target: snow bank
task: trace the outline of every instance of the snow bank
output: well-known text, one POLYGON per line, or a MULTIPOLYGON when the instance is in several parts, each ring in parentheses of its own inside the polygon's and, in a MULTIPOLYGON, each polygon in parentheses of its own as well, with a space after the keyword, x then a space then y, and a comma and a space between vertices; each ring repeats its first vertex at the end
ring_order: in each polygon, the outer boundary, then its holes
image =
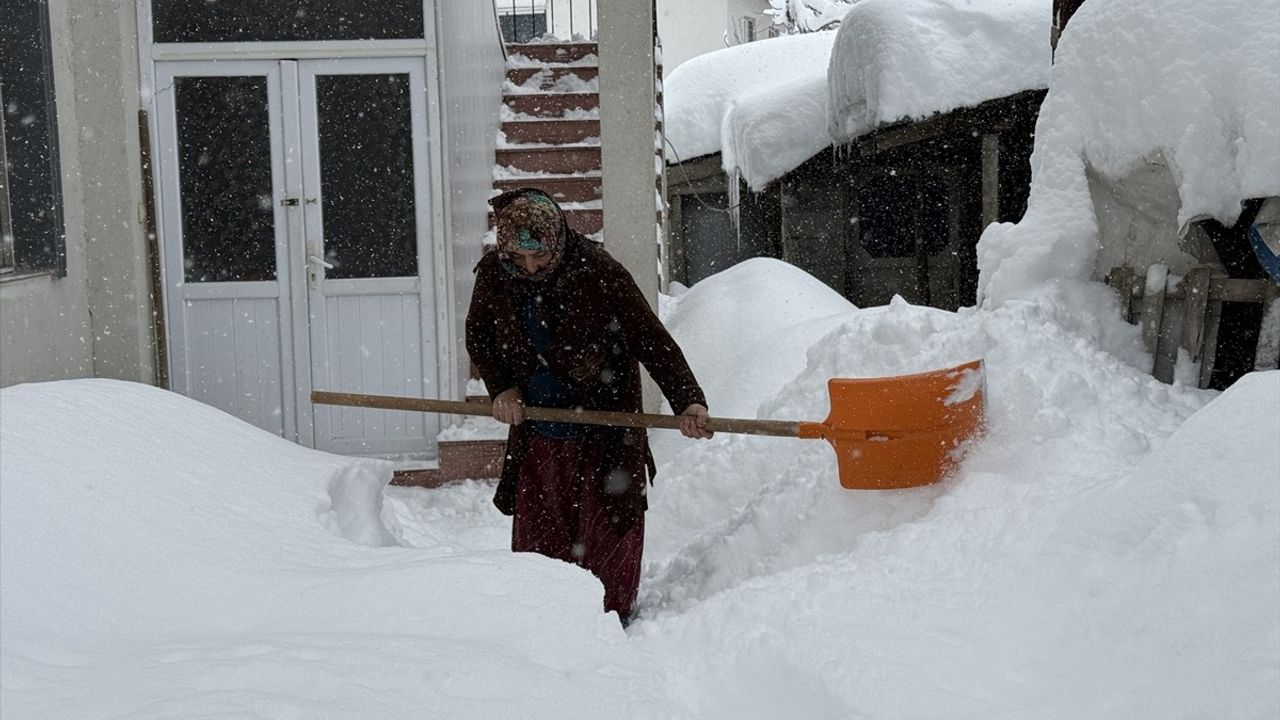
POLYGON ((775 395, 785 382, 804 369, 804 353, 779 351, 781 348, 807 348, 852 313, 855 307, 828 286, 794 266, 772 258, 752 258, 718 273, 710 283, 700 284, 664 305, 663 320, 690 341, 681 344, 688 362, 704 388, 713 414, 723 417, 756 417, 761 404, 775 395))
MULTIPOLYGON (((1280 463, 1273 446, 1280 431, 1280 373, 1253 374, 1227 394, 1163 385, 1129 363, 1138 339, 1118 320, 1099 314, 1091 295, 1060 292, 1033 303, 1010 303, 997 310, 954 313, 903 304, 846 312, 827 334, 806 345, 774 344, 762 361, 782 368, 804 358, 804 368, 759 408, 759 415, 781 419, 822 419, 827 413, 826 379, 914 372, 984 357, 988 368, 988 433, 951 479, 936 487, 890 492, 852 492, 839 489, 834 457, 823 443, 720 435, 705 444, 658 440, 659 470, 650 510, 650 567, 642 588, 643 617, 633 634, 641 651, 661 658, 678 707, 686 717, 817 718, 985 717, 1002 718, 1264 717, 1280 710, 1280 692, 1271 681, 1280 671, 1280 619, 1275 612, 1280 585, 1280 463)), ((704 336, 698 293, 746 285, 748 278, 716 275, 687 291, 669 318, 672 331, 693 357, 716 351, 724 339, 704 336)), ((752 305, 720 307, 718 320, 754 341, 752 305)), ((772 275, 783 297, 803 296, 803 288, 772 275)), ((732 375, 748 369, 724 356, 717 373, 732 375)), ((797 311, 796 325, 821 317, 797 311)))
POLYGON ((828 31, 773 38, 739 45, 694 57, 674 69, 664 82, 666 137, 680 162, 722 151, 722 163, 727 173, 739 172, 752 188, 758 190, 822 150, 830 143, 826 133, 826 69, 836 32, 828 31))
MULTIPOLYGON (((577 676, 603 666, 624 677, 643 706, 644 675, 599 653, 624 639, 615 617, 601 614, 601 586, 584 571, 534 555, 513 555, 502 550, 459 553, 447 542, 406 532, 381 500, 390 465, 309 451, 184 397, 140 385, 109 381, 75 381, 10 387, 0 393, 0 683, 0 715, 7 718, 341 717, 492 717, 495 704, 516 703, 523 717, 592 717, 555 699, 573 694, 589 704, 617 700, 612 680, 577 676)), ((489 506, 475 516, 501 528, 506 521, 489 506)))
POLYGON ((1085 168, 1117 179, 1143 163, 1158 162, 1170 167, 1180 202, 1177 225, 1209 215, 1229 224, 1237 218, 1242 199, 1280 195, 1280 1, 1233 0, 1209 3, 1196 0, 1089 0, 1071 20, 1059 42, 1049 90, 1037 124, 1029 209, 1018 225, 992 225, 979 241, 980 294, 988 306, 1035 294, 1044 282, 1056 279, 1084 280, 1094 271, 1098 233, 1085 168))
POLYGON ((888 123, 921 118, 1048 85, 1050 65, 1049 35, 1052 12, 1051 0, 867 0, 854 4, 838 30, 828 72, 830 95, 829 135, 836 140, 849 140, 888 123))

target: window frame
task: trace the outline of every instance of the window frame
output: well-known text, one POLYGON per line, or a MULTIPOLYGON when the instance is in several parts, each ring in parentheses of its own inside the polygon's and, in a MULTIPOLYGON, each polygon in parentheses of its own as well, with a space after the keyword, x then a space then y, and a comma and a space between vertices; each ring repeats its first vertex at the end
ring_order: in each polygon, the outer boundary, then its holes
MULTIPOLYGON (((9 198, 8 164, 6 150, 6 135, 4 122, 0 121, 0 276, 11 274, 16 270, 14 251, 14 239, 9 198)), ((4 101, 3 82, 0 82, 0 113, 4 107, 4 101)))
POLYGON ((59 132, 49 5, 48 0, 25 0, 24 7, 8 16, 17 18, 17 22, 0 26, 0 38, 7 47, 18 47, 18 40, 24 33, 38 44, 35 52, 27 59, 33 61, 38 81, 22 89, 31 93, 30 97, 14 98, 14 83, 6 83, 3 78, 17 76, 13 52, 4 53, 0 64, 0 94, 6 97, 0 107, 0 133, 4 138, 5 147, 0 169, 3 174, 3 184, 10 245, 8 256, 9 265, 0 276, 5 280, 35 275, 66 276, 66 231, 59 145, 59 132), (41 108, 44 116, 36 123, 19 122, 24 128, 23 133, 14 133, 9 104, 21 102, 41 108), (22 213, 47 213, 47 217, 32 221, 32 227, 23 226, 22 213), (26 156, 15 152, 19 142, 36 149, 26 156), (28 136, 17 142, 18 135, 27 135, 27 125, 39 126, 28 136))

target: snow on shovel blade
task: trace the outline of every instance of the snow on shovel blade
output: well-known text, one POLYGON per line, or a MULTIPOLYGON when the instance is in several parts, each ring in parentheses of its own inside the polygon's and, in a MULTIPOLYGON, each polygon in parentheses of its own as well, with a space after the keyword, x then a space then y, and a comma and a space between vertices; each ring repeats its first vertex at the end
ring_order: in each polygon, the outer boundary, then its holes
POLYGON ((895 489, 921 486, 939 482, 959 459, 967 443, 982 430, 985 406, 985 370, 981 359, 951 368, 912 375, 877 378, 830 379, 828 385, 832 410, 824 423, 799 422, 799 437, 827 439, 836 452, 841 486, 850 489, 895 489))

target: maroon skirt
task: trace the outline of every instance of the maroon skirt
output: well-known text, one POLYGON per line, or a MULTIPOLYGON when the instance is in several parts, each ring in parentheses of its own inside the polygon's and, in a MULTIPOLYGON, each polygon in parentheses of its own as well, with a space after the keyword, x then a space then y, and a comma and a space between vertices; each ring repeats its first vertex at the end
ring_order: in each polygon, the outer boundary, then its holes
POLYGON ((622 533, 609 522, 602 501, 603 481, 592 474, 599 464, 594 458, 582 457, 582 440, 548 438, 532 432, 526 456, 521 464, 513 523, 512 550, 518 552, 534 552, 581 566, 592 572, 604 585, 604 607, 606 611, 616 611, 624 621, 628 621, 637 596, 640 575, 644 533, 643 514, 622 533))

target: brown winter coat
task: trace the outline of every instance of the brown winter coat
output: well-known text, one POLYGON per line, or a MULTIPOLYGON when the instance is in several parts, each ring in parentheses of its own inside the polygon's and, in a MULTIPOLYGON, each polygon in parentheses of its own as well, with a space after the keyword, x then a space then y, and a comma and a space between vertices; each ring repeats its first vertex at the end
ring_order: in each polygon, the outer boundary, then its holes
MULTIPOLYGON (((589 410, 640 412, 642 408, 639 362, 645 366, 677 414, 693 403, 707 403, 680 349, 653 312, 630 274, 598 244, 569 229, 563 258, 552 276, 541 282, 511 276, 501 265, 496 251, 487 252, 477 266, 475 287, 466 323, 466 347, 492 398, 514 386, 524 394, 538 358, 518 311, 517 292, 540 292, 547 323, 553 336, 552 348, 543 356, 550 369, 563 377, 577 406, 589 410)), ((646 481, 654 472, 645 429, 588 426, 582 456, 602 458, 594 478, 601 483, 619 468, 631 477, 627 493, 617 499, 632 509, 643 513, 646 481)), ((514 514, 517 482, 531 430, 524 424, 510 428, 501 479, 493 502, 505 514, 514 514)))

